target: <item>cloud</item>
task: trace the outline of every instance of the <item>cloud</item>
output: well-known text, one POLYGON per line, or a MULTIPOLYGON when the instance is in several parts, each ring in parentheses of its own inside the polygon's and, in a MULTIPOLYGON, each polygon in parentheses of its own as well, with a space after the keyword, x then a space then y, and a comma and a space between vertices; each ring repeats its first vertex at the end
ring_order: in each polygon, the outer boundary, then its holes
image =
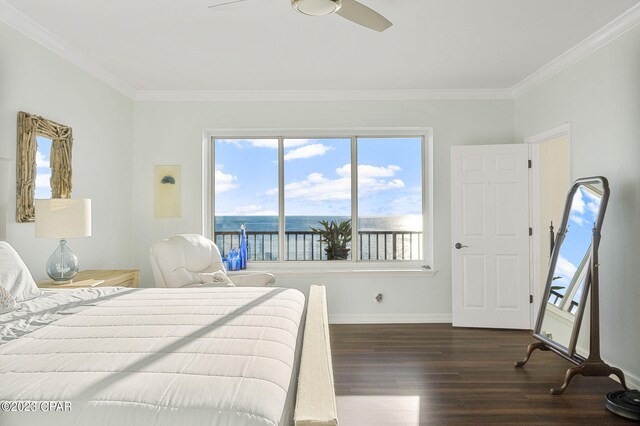
POLYGON ((227 174, 216 168, 215 173, 215 193, 218 194, 240 187, 235 183, 238 177, 231 174, 227 174))
POLYGON ((419 195, 409 194, 411 195, 398 197, 390 201, 389 206, 395 214, 404 215, 410 214, 422 216, 422 197, 419 195))
POLYGON ((583 214, 585 210, 585 204, 582 191, 579 189, 580 190, 576 191, 573 197, 571 208, 571 212, 576 212, 580 214, 583 214))
MULTIPOLYGON (((304 180, 289 183, 285 185, 284 189, 286 198, 297 199, 307 199, 313 201, 344 200, 350 199, 351 191, 350 179, 346 178, 328 179, 320 173, 311 173, 304 180)), ((268 196, 277 194, 277 188, 266 191, 268 196)))
MULTIPOLYGON (((278 139, 216 139, 216 142, 233 145, 240 149, 248 147, 257 148, 261 148, 278 149, 278 139)), ((305 145, 311 141, 308 139, 284 139, 284 148, 290 148, 305 145)))
POLYGON ((573 198, 570 213, 570 220, 581 226, 593 223, 595 220, 599 211, 601 199, 598 195, 594 194, 587 190, 579 189, 575 194, 573 198))
MULTIPOLYGON (((395 165, 383 166, 376 166, 363 164, 358 166, 358 180, 380 177, 389 177, 394 176, 396 172, 401 171, 400 167, 395 165)), ((341 176, 350 176, 351 172, 351 164, 346 164, 335 171, 341 176)))
POLYGON ((296 159, 305 159, 323 155, 329 151, 334 150, 335 148, 321 144, 310 144, 312 145, 307 145, 291 150, 284 155, 284 160, 286 161, 296 159))
POLYGON ((277 149, 278 147, 278 140, 276 139, 256 139, 252 140, 248 140, 250 147, 264 148, 277 149))
MULTIPOLYGON (((400 167, 395 165, 383 166, 376 166, 363 164, 358 166, 358 190, 359 196, 375 193, 381 191, 404 188, 405 184, 401 179, 395 179, 389 180, 380 178, 394 177, 397 172, 401 171, 400 167)), ((350 176, 351 170, 350 164, 346 164, 337 170, 337 174, 344 176, 350 176)))
POLYGON ((577 267, 568 260, 561 255, 559 255, 557 260, 556 267, 554 271, 554 276, 560 276, 561 278, 555 281, 552 285, 556 285, 559 283, 566 285, 569 285, 577 271, 577 267))
POLYGON ((44 154, 40 151, 36 151, 36 167, 39 168, 50 168, 50 163, 49 159, 45 158, 44 154))
MULTIPOLYGON (((293 199, 307 199, 311 201, 350 200, 351 194, 350 163, 336 169, 337 178, 331 179, 318 172, 309 174, 305 179, 286 184, 284 188, 286 197, 293 199)), ((359 171, 358 182, 358 189, 359 195, 375 193, 381 191, 404 188, 405 184, 401 179, 375 179, 379 177, 393 177, 400 168, 396 166, 381 167, 368 165, 361 165, 357 167, 359 171)), ((266 195, 277 195, 277 188, 267 190, 266 195)))
POLYGON ((586 223, 586 220, 580 216, 579 216, 575 214, 571 214, 570 216, 570 220, 577 224, 577 225, 582 226, 586 223))
POLYGON ((307 145, 312 140, 310 139, 284 139, 283 144, 284 144, 284 148, 293 148, 295 147, 307 145))
POLYGON ((48 174, 42 173, 37 173, 36 178, 36 188, 47 188, 47 189, 51 188, 50 179, 51 179, 51 175, 49 172, 48 174))
POLYGON ((589 211, 593 214, 594 218, 598 215, 601 202, 601 197, 589 191, 584 191, 583 195, 585 195, 587 199, 586 203, 586 207, 588 211, 589 211))
POLYGON ((221 216, 236 216, 240 215, 249 216, 277 216, 278 214, 277 210, 272 210, 264 209, 262 205, 253 204, 251 205, 237 206, 232 209, 234 210, 220 212, 216 212, 216 215, 221 216))
POLYGON ((254 147, 265 148, 278 149, 278 139, 215 139, 216 143, 229 144, 241 149, 247 147, 254 147))

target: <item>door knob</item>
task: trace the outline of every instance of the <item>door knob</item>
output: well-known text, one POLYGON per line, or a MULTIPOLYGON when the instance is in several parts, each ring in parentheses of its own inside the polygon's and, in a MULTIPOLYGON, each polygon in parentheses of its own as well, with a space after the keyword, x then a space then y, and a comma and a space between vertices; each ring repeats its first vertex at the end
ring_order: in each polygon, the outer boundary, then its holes
POLYGON ((454 247, 457 249, 466 248, 468 248, 468 246, 464 245, 460 244, 462 243, 457 242, 454 247))

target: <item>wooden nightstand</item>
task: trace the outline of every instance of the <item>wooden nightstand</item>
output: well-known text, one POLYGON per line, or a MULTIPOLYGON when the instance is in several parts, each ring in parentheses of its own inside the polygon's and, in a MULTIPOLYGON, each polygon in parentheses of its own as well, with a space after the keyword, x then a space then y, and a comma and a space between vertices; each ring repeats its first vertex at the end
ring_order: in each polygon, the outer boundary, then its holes
POLYGON ((138 288, 138 270, 86 270, 78 272, 72 282, 57 284, 52 280, 44 280, 35 282, 39 288, 70 288, 93 287, 118 286, 134 288, 138 288))

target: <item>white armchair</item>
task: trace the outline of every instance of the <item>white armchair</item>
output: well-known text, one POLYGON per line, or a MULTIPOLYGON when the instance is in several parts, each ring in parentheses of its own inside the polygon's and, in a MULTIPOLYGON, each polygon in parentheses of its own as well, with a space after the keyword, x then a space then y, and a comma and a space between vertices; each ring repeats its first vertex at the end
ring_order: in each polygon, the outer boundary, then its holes
MULTIPOLYGON (((206 286, 210 281, 211 274, 220 271, 226 274, 226 268, 222 260, 219 249, 213 241, 199 234, 182 234, 156 242, 150 249, 150 260, 156 287, 167 287, 206 286)), ((275 277, 269 273, 256 272, 234 275, 230 278, 236 286, 267 286, 275 284, 275 277)))

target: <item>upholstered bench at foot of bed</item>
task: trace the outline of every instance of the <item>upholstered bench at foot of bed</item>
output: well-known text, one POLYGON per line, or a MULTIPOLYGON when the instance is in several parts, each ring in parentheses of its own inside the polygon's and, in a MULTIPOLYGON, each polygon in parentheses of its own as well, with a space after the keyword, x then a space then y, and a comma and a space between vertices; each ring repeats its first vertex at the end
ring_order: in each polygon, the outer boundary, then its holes
POLYGON ((296 426, 334 426, 338 424, 331 354, 325 286, 314 286, 310 288, 309 294, 302 352, 301 356, 296 405, 294 418, 296 426))

